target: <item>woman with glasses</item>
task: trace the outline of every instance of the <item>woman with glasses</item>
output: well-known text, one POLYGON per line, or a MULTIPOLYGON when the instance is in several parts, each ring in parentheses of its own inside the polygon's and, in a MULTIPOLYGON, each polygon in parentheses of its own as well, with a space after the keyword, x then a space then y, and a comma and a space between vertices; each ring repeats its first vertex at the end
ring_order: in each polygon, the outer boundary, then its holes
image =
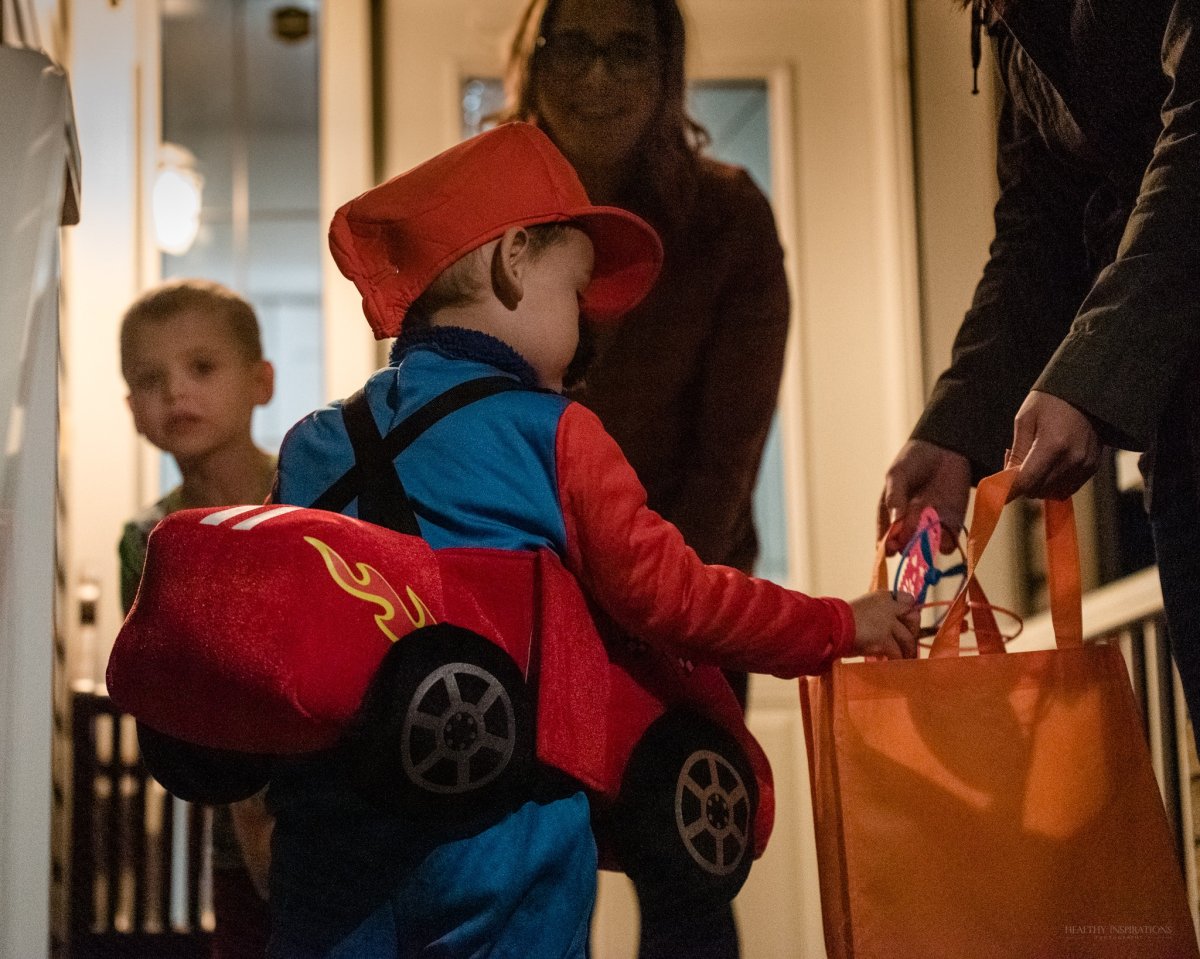
MULTIPOLYGON (((684 24, 675 0, 531 0, 520 18, 508 65, 508 105, 503 118, 537 122, 575 166, 593 202, 626 207, 652 223, 664 241, 666 263, 655 289, 621 324, 589 330, 592 354, 574 395, 597 413, 637 471, 653 508, 677 526, 703 560, 751 572, 759 550, 751 510, 752 494, 779 389, 790 313, 782 253, 768 201, 744 171, 703 156, 708 133, 689 117, 686 106, 684 24)), ((739 948, 730 905, 688 901, 655 885, 652 867, 635 879, 642 916, 640 956, 737 957, 739 948)), ((744 704, 746 676, 730 677, 744 704)))

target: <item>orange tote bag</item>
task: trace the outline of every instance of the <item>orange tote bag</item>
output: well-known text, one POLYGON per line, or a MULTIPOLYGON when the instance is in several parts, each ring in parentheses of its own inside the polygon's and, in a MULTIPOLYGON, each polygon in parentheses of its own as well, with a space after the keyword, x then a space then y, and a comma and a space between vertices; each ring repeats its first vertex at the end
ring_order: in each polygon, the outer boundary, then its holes
POLYGON ((960 655, 959 639, 974 579, 974 570, 1006 500, 1016 470, 1006 470, 980 483, 967 550, 967 577, 943 622, 928 659, 836 663, 827 675, 801 679, 818 852, 825 936, 829 959, 1194 959, 1200 955, 1175 850, 1123 657, 1115 646, 1082 644, 1077 548, 1071 502, 1046 501, 1047 552, 1057 649, 1011 654, 983 619, 976 623, 980 655, 960 655))

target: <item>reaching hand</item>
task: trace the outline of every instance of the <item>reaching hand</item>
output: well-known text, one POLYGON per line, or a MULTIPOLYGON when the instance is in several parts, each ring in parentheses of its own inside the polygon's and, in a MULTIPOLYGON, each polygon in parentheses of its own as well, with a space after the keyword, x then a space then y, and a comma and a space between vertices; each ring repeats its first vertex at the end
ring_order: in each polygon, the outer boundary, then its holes
POLYGON ((1011 461, 1022 464, 1009 497, 1027 496, 1037 498, 1066 499, 1079 489, 1094 473, 1098 465, 1102 446, 1096 431, 1087 415, 1068 402, 1048 393, 1035 390, 1029 393, 1015 418, 1011 461))
POLYGON ((899 593, 895 599, 889 591, 879 591, 866 594, 850 602, 855 621, 856 633, 854 643, 854 655, 891 659, 916 657, 920 614, 913 597, 906 593, 899 593))
POLYGON ((962 455, 923 440, 910 440, 899 452, 887 472, 878 510, 878 537, 887 536, 887 554, 891 555, 903 549, 915 531, 924 507, 931 506, 938 511, 943 531, 940 546, 941 553, 951 553, 956 549, 957 536, 964 519, 970 487, 970 468, 968 460, 962 455))

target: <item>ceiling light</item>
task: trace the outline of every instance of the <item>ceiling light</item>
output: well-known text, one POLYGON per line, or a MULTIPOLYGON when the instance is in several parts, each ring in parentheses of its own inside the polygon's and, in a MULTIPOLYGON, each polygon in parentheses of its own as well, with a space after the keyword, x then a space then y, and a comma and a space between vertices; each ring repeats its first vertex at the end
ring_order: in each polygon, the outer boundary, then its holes
POLYGON ((181 256, 190 249, 199 231, 202 203, 203 178, 195 171, 195 156, 184 148, 174 144, 166 143, 160 145, 158 163, 152 193, 152 208, 156 242, 159 249, 171 255, 181 256))

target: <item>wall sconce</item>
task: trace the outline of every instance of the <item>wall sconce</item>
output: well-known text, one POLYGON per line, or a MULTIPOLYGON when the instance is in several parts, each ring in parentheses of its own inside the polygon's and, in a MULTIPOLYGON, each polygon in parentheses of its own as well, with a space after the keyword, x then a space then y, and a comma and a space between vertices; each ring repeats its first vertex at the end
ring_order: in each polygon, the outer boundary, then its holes
POLYGON ((188 150, 175 144, 164 143, 159 147, 158 161, 152 193, 152 210, 157 247, 164 252, 177 256, 182 255, 190 249, 199 231, 202 201, 203 179, 195 170, 195 156, 188 150))

